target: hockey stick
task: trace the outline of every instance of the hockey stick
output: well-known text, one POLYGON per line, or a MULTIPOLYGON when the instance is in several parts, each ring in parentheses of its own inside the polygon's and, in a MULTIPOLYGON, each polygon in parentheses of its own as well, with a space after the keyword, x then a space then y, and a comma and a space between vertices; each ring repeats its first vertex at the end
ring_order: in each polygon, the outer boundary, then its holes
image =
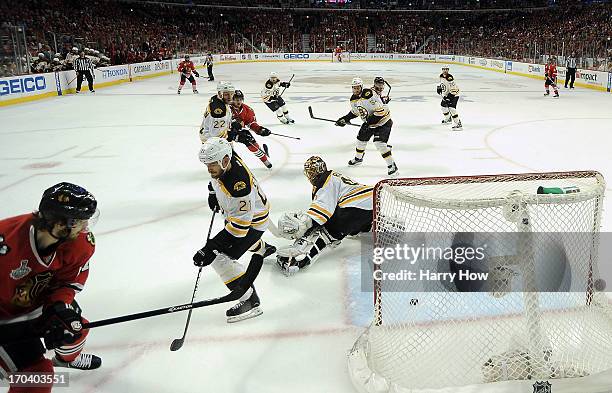
POLYGON ((390 102, 390 93, 392 88, 391 86, 385 78, 384 82, 388 87, 389 88, 388 92, 387 97, 389 100, 390 102))
POLYGON ((270 135, 273 135, 288 138, 292 139, 301 140, 301 138, 299 137, 295 137, 282 134, 271 132, 270 135))
MULTIPOLYGON (((284 87, 283 91, 280 93, 279 97, 283 97, 282 96, 284 92, 287 88, 288 87, 284 87)), ((295 75, 296 74, 292 74, 292 75, 289 81, 288 80, 288 84, 289 82, 290 84, 293 79, 295 75)))
MULTIPOLYGON (((336 120, 329 119, 317 117, 314 116, 313 111, 311 106, 308 107, 308 108, 310 116, 312 119, 324 121, 331 122, 335 124, 336 122, 336 120)), ((349 121, 345 123, 348 125, 360 127, 360 125, 354 124, 349 121)))
MULTIPOLYGON (((186 336, 190 322, 191 317, 193 309, 190 309, 188 315, 185 326, 183 335, 179 340, 178 338, 173 340, 170 347, 170 351, 177 351, 183 346, 186 336)), ((197 276, 191 300, 191 304, 193 304, 198 287, 198 285, 202 270, 200 266, 197 276)), ((207 242, 210 238, 211 233, 214 222, 215 216, 218 210, 214 208, 206 240, 207 242)))

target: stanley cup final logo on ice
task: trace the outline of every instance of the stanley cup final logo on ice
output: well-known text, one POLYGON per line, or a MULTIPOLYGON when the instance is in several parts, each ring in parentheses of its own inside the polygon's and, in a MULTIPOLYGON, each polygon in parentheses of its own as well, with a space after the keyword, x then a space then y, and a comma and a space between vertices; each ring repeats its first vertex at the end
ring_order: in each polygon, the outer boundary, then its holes
POLYGON ((542 382, 538 381, 534 383, 533 388, 534 388, 533 392, 536 393, 551 393, 551 387, 552 385, 547 381, 542 382))

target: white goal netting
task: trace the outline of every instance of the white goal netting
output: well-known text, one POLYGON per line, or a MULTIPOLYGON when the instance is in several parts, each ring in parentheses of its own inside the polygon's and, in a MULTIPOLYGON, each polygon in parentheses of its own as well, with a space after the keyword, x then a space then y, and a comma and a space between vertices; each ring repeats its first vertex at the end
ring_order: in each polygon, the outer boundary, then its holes
MULTIPOLYGON (((612 313, 608 297, 602 291, 597 259, 602 202, 605 188, 603 177, 597 171, 574 172, 412 179, 387 179, 377 184, 374 195, 374 248, 393 247, 406 241, 425 246, 454 247, 459 243, 487 244, 489 248, 481 270, 491 273, 485 287, 477 292, 448 281, 409 283, 383 279, 381 274, 374 281, 374 320, 356 342, 349 356, 349 371, 354 384, 360 392, 427 392, 502 381, 566 380, 570 383, 612 368, 612 313), (567 191, 562 194, 538 194, 538 187, 567 191)), ((453 265, 453 261, 441 259, 428 267, 431 271, 448 272, 467 265, 453 265)), ((371 268, 380 273, 390 269, 386 261, 371 268)), ((422 267, 420 260, 409 269, 422 267)), ((581 388, 573 391, 583 393, 589 390, 581 388)))

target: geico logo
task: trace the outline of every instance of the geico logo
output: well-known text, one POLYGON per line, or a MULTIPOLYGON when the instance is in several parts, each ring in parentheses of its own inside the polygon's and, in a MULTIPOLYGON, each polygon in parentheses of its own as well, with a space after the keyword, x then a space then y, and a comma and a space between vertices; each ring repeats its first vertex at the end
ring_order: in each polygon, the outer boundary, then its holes
POLYGON ((590 74, 580 73, 579 78, 591 81, 597 81, 597 75, 595 74, 590 74))
POLYGON ((309 59, 310 55, 308 54, 296 54, 290 53, 292 54, 285 54, 283 55, 284 59, 309 59))
POLYGON ((43 75, 33 77, 28 77, 6 80, 0 80, 0 96, 4 95, 30 92, 42 90, 46 90, 46 81, 43 75))
POLYGON ((134 67, 134 72, 138 73, 139 72, 151 71, 151 66, 149 65, 139 65, 134 67))
POLYGON ((113 70, 102 70, 103 79, 104 78, 108 78, 112 77, 119 76, 127 75, 128 73, 126 69, 117 69, 113 70))

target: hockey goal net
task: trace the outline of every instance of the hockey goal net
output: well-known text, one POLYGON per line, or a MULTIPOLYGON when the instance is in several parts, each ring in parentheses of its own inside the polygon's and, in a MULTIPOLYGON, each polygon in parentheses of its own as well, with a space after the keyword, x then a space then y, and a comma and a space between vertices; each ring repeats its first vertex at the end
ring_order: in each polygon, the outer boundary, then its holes
MULTIPOLYGON (((597 264, 600 220, 605 184, 601 174, 591 171, 575 172, 412 179, 386 179, 376 185, 374 196, 374 250, 409 243, 424 247, 434 246, 481 245, 484 237, 489 248, 479 270, 471 263, 473 271, 489 271, 487 285, 478 290, 461 288, 457 281, 426 281, 411 282, 385 279, 382 273, 393 269, 384 262, 372 265, 374 298, 374 320, 365 332, 359 337, 349 355, 349 371, 354 384, 360 392, 457 392, 469 385, 469 392, 500 391, 490 388, 502 385, 512 391, 531 391, 534 382, 543 380, 570 385, 569 390, 553 390, 553 392, 588 392, 583 379, 612 369, 612 314, 609 301, 602 287, 597 264), (554 288, 550 286, 548 275, 553 275, 554 288)), ((429 271, 444 272, 456 271, 457 266, 452 257, 427 266, 429 271)), ((420 269, 431 260, 420 259, 408 269, 420 269)), ((460 267, 469 270, 470 264, 464 262, 460 267)))
POLYGON ((347 63, 351 61, 351 59, 350 52, 346 51, 341 51, 343 52, 333 52, 332 55, 332 62, 337 63, 347 63))

